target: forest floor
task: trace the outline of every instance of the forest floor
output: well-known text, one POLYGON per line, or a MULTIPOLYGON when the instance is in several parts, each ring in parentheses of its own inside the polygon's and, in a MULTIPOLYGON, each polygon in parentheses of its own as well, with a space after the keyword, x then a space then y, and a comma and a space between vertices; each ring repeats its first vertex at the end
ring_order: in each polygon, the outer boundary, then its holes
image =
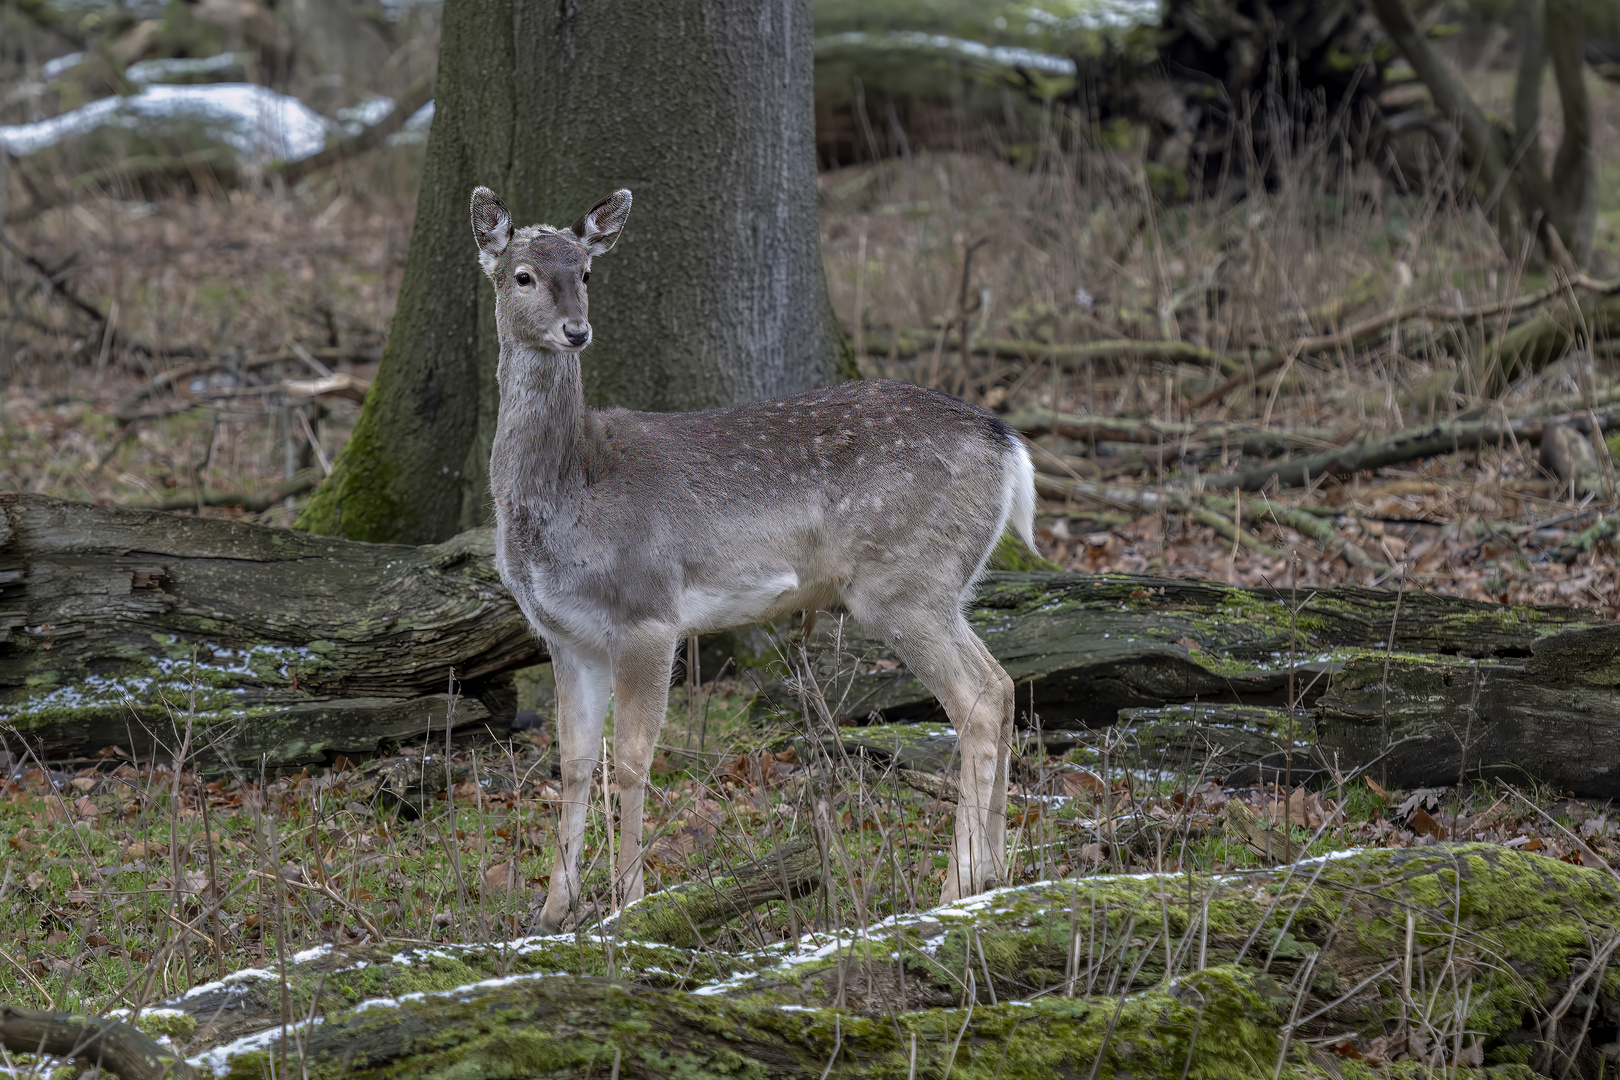
MULTIPOLYGON (((1108 154, 1018 171, 984 154, 936 153, 822 176, 823 243, 833 302, 859 347, 866 373, 938 385, 1027 424, 1043 480, 1038 553, 1071 570, 1144 572, 1303 588, 1347 582, 1620 612, 1620 573, 1601 527, 1616 510, 1614 455, 1599 458, 1601 478, 1573 497, 1532 446, 1512 439, 1266 491, 1249 501, 1214 503, 1209 478, 1258 459, 1240 454, 1244 432, 1285 432, 1292 456, 1371 441, 1437 420, 1529 415, 1552 399, 1579 398, 1593 414, 1620 377, 1614 354, 1594 332, 1490 397, 1474 392, 1490 329, 1443 335, 1397 319, 1370 340, 1301 356, 1196 409, 1215 384, 1253 369, 1259 351, 1421 301, 1457 309, 1537 292, 1550 279, 1504 259, 1478 213, 1442 195, 1395 194, 1375 178, 1326 181, 1330 160, 1302 161, 1276 193, 1239 205, 1160 206, 1124 162, 1108 154), (1120 341, 1185 344, 1181 354, 1066 353, 1059 347, 1120 341), (1305 511, 1329 531, 1300 531, 1266 506, 1305 511), (1100 420, 1181 424, 1146 439, 1100 420)), ((287 524, 308 495, 266 498, 290 478, 318 475, 342 448, 385 339, 415 211, 409 188, 360 163, 297 188, 139 201, 93 198, 8 225, 3 271, 10 304, 1 330, 0 487, 287 524)), ((455 748, 488 782, 462 781, 415 813, 379 797, 363 763, 281 778, 212 775, 205 760, 45 763, 9 756, 0 812, 0 1001, 96 1010, 155 1002, 242 966, 262 965, 320 942, 473 940, 522 934, 542 899, 559 800, 545 728, 509 740, 455 748)), ((756 708, 751 685, 731 679, 673 691, 648 820, 652 887, 713 875, 810 826, 821 800, 845 850, 827 889, 793 908, 779 901, 733 923, 710 946, 777 940, 806 925, 845 926, 930 906, 939 894, 952 807, 876 777, 834 779, 794 707, 756 708)), ((1116 771, 1104 776, 1030 738, 1019 754, 1011 878, 1016 882, 1090 872, 1262 866, 1263 856, 1204 827, 1234 797, 1272 815, 1313 851, 1479 838, 1584 863, 1620 864, 1611 810, 1554 793, 1485 786, 1389 793, 1370 780, 1312 793, 1116 771), (1109 843, 1111 820, 1158 822, 1137 845, 1109 843)), ((1620 165, 1606 161, 1594 278, 1620 274, 1620 165)), ((603 816, 592 810, 587 909, 607 907, 603 816)), ((1615 146, 1620 89, 1595 84, 1604 141, 1615 146)))
MULTIPOLYGON (((151 1006, 242 968, 267 968, 309 947, 380 940, 401 944, 506 940, 528 933, 545 897, 560 798, 548 732, 456 747, 453 760, 470 777, 432 797, 405 803, 378 793, 375 760, 271 779, 219 773, 211 761, 131 762, 109 749, 101 761, 46 764, 23 758, 0 789, 4 871, 0 873, 0 1000, 25 1007, 90 1010, 151 1006)), ((747 685, 716 682, 687 695, 677 688, 654 768, 646 826, 649 892, 692 880, 709 881, 818 826, 835 840, 826 887, 797 901, 765 904, 706 937, 704 948, 722 951, 762 947, 813 930, 845 930, 933 907, 943 882, 954 808, 874 772, 842 767, 806 729, 795 710, 758 709, 747 685)), ((1274 785, 1228 788, 1208 778, 1111 769, 1109 782, 1075 760, 1094 753, 1051 754, 1028 734, 1015 761, 1008 884, 1112 872, 1219 872, 1272 865, 1277 859, 1228 837, 1218 826, 1226 802, 1236 799, 1311 855, 1352 848, 1425 846, 1445 840, 1480 840, 1591 866, 1620 866, 1620 840, 1610 806, 1491 784, 1390 793, 1369 778, 1315 792, 1274 785)), ((585 924, 613 910, 604 867, 611 857, 597 786, 587 830, 585 924)), ((441 751, 440 744, 403 747, 405 758, 441 751)))

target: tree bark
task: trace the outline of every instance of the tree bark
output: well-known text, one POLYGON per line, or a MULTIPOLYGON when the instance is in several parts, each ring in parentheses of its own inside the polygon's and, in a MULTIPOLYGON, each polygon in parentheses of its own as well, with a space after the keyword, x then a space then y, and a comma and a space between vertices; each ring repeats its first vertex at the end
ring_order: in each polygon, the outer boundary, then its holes
MULTIPOLYGON (((1286 590, 1248 590, 1197 581, 1130 576, 1001 574, 986 583, 968 618, 1017 685, 1021 724, 1034 711, 1050 749, 1076 745, 1088 729, 1124 722, 1133 728, 1136 751, 1152 767, 1197 769, 1206 758, 1237 781, 1284 772, 1286 708, 1292 695, 1298 707, 1294 772, 1320 779, 1377 764, 1393 786, 1457 783, 1458 776, 1532 778, 1587 797, 1620 797, 1620 762, 1595 748, 1620 735, 1620 632, 1597 613, 1564 608, 1514 608, 1423 593, 1350 587, 1301 591, 1297 616, 1286 590), (1222 709, 1267 706, 1269 714, 1237 718, 1222 709)), ((848 720, 943 721, 935 699, 903 668, 880 662, 891 656, 882 641, 846 624, 838 681, 848 720)), ((911 741, 903 724, 865 738, 853 731, 843 736, 906 765, 911 741)), ((835 660, 824 647, 821 676, 831 680, 835 660)), ((951 747, 933 745, 927 757, 948 758, 951 747)))
MULTIPOLYGON (((1256 872, 1088 877, 1027 885, 926 912, 896 915, 857 933, 809 935, 795 946, 732 955, 594 935, 419 948, 391 945, 303 954, 283 972, 301 1016, 324 1018, 287 1038, 286 1055, 316 1073, 366 1078, 428 1075, 511 1076, 647 1076, 815 1076, 834 1066, 840 1076, 1316 1076, 1336 1074, 1310 1041, 1389 1059, 1403 1053, 1427 1065, 1529 1063, 1544 1075, 1600 1076, 1607 1021, 1620 1006, 1606 963, 1619 939, 1620 886, 1610 873, 1494 845, 1460 844, 1355 852, 1256 872), (421 993, 423 985, 447 986, 453 972, 467 985, 421 993)), ((171 1004, 199 1021, 183 1049, 216 1074, 255 1075, 283 1052, 278 1038, 232 1043, 251 1032, 275 1030, 281 1019, 281 972, 251 971, 171 1004)))
POLYGON ((0 1044, 13 1053, 49 1055, 76 1060, 87 1066, 111 1072, 124 1080, 191 1080, 196 1074, 184 1061, 145 1034, 120 1022, 71 1013, 38 1012, 0 1005, 0 1044))
POLYGON ((1418 29, 1403 0, 1366 0, 1382 27, 1430 91, 1440 116, 1458 126, 1468 158, 1479 175, 1479 194, 1496 218, 1500 241, 1509 258, 1518 258, 1524 229, 1533 227, 1547 257, 1568 272, 1587 263, 1592 248, 1596 209, 1596 176, 1591 108, 1585 86, 1580 4, 1575 0, 1525 0, 1520 13, 1522 48, 1514 104, 1514 131, 1501 138, 1471 95, 1418 29), (1543 173, 1538 142, 1540 121, 1540 81, 1547 62, 1552 62, 1562 108, 1564 132, 1550 177, 1543 173))
MULTIPOLYGON (((0 717, 42 755, 68 758, 117 744, 145 755, 192 725, 194 746, 211 746, 227 760, 281 769, 364 755, 450 724, 507 726, 514 708, 508 672, 544 657, 494 572, 490 534, 480 530, 422 548, 351 542, 220 520, 66 503, 33 494, 0 496, 0 717)), ((1620 771, 1591 745, 1620 736, 1620 635, 1596 612, 1487 604, 1415 592, 1341 587, 1303 593, 1295 616, 1290 593, 1155 577, 1028 572, 990 574, 969 614, 972 623, 1019 687, 1020 712, 1035 711, 1045 730, 1114 725, 1124 710, 1235 704, 1283 708, 1293 692, 1307 713, 1300 733, 1320 771, 1336 752, 1345 772, 1385 753, 1392 783, 1424 783, 1511 769, 1582 794, 1620 795, 1620 771), (1477 677, 1484 691, 1472 715, 1477 677)), ((889 654, 881 641, 846 624, 840 654, 820 640, 822 676, 856 667, 844 707, 850 719, 924 720, 938 716, 937 701, 901 666, 873 663, 889 654)), ((818 632, 833 634, 837 620, 823 617, 818 632)))
POLYGON ((381 744, 484 721, 508 728, 514 704, 509 672, 543 657, 524 619, 495 576, 491 533, 482 529, 427 547, 355 543, 222 520, 181 517, 158 511, 89 506, 13 492, 0 501, 0 716, 41 756, 76 756, 116 744, 145 756, 163 744, 171 754, 189 723, 206 768, 228 763, 282 769, 375 752, 381 744))
POLYGON ((852 374, 833 318, 820 261, 815 186, 810 3, 803 0, 765 9, 736 0, 533 5, 511 0, 453 0, 444 10, 436 107, 412 242, 388 346, 354 434, 299 523, 309 531, 375 541, 433 543, 488 520, 487 466, 498 401, 492 294, 479 271, 467 224, 467 198, 478 183, 499 190, 519 223, 567 224, 611 189, 630 187, 637 207, 617 251, 593 267, 592 314, 599 341, 582 358, 588 399, 644 410, 699 409, 805 390, 852 374))

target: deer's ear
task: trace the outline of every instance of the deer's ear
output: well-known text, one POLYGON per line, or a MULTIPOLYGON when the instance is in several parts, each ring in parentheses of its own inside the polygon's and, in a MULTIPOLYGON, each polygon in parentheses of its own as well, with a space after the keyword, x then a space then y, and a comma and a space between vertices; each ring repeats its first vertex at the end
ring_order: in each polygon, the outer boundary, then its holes
POLYGON ((632 196, 628 189, 619 189, 600 201, 572 224, 571 231, 585 243, 591 255, 596 256, 607 253, 618 240, 631 208, 632 196))
POLYGON ((497 258, 507 245, 511 237, 512 230, 510 213, 500 198, 490 189, 480 186, 473 191, 471 198, 471 220, 474 236, 480 252, 480 262, 487 275, 493 273, 497 258))

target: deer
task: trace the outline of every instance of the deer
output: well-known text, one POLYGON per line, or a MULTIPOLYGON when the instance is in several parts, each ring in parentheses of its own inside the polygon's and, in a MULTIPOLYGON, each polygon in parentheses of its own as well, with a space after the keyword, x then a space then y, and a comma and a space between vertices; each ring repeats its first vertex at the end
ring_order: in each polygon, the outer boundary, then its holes
POLYGON ((586 294, 593 260, 615 248, 632 207, 630 190, 613 191, 564 229, 541 224, 516 229, 502 199, 482 185, 471 193, 471 221, 480 263, 494 288, 499 406, 489 468, 498 574, 550 655, 556 683, 556 737, 562 785, 556 856, 537 929, 558 932, 580 904, 583 835, 610 694, 615 714, 612 775, 619 792, 619 845, 611 895, 622 905, 643 898, 645 887, 641 844, 649 771, 665 717, 678 644, 692 635, 754 625, 799 612, 842 611, 881 636, 905 666, 942 704, 959 740, 959 788, 942 903, 978 893, 1005 878, 1007 780, 1014 721, 1014 684, 963 615, 994 545, 1009 526, 1033 550, 1034 472, 1028 449, 1000 418, 947 394, 899 382, 859 380, 792 396, 700 412, 664 413, 586 407, 579 356, 593 341, 586 294))

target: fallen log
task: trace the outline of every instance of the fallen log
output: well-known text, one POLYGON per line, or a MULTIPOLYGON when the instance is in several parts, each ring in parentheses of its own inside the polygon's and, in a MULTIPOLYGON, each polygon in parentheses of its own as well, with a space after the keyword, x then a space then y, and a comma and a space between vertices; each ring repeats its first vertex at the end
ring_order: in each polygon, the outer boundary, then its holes
POLYGON ((432 730, 483 722, 507 728, 516 706, 509 673, 543 656, 493 568, 493 534, 476 530, 439 545, 419 547, 357 543, 223 520, 173 516, 159 511, 84 505, 10 492, 0 499, 0 718, 40 756, 78 756, 115 743, 145 757, 161 745, 173 754, 189 724, 192 748, 209 748, 202 765, 279 769, 374 753, 382 743, 419 738, 432 730))
MULTIPOLYGON (((15 492, 0 499, 0 718, 41 756, 79 757, 115 744, 147 757, 162 743, 172 753, 190 723, 193 747, 208 747, 204 768, 224 762, 273 770, 359 757, 445 727, 482 724, 505 730, 515 709, 509 673, 544 657, 493 568, 491 535, 476 530, 439 545, 416 547, 349 542, 235 522, 76 504, 15 492)), ((1394 784, 1505 771, 1590 795, 1620 794, 1620 775, 1595 748, 1619 735, 1620 693, 1602 672, 1620 668, 1620 636, 1593 611, 1484 604, 1412 591, 1341 588, 1292 594, 1157 577, 1024 572, 990 574, 969 614, 974 626, 1018 685, 1020 713, 1036 712, 1045 728, 1113 725, 1123 709, 1223 703, 1312 709, 1314 728, 1302 734, 1347 770, 1400 744, 1385 762, 1394 784), (1476 674, 1487 686, 1471 729, 1466 708, 1476 674)), ((937 703, 877 639, 846 624, 841 656, 826 644, 838 620, 817 622, 821 675, 854 672, 845 707, 848 718, 935 719, 937 703)))
POLYGON ((1609 409, 1599 413, 1587 411, 1546 418, 1517 418, 1504 421, 1496 419, 1440 423, 1402 431, 1388 437, 1359 444, 1336 448, 1282 462, 1271 462, 1238 473, 1203 476, 1206 487, 1258 491, 1274 484, 1281 486, 1302 486, 1328 475, 1340 477, 1431 456, 1459 452, 1512 441, 1538 445, 1546 432, 1560 428, 1588 434, 1594 429, 1605 432, 1620 428, 1620 410, 1609 409))
POLYGON ((604 924, 601 933, 637 940, 655 941, 686 948, 702 946, 706 933, 770 901, 803 896, 822 886, 826 864, 822 847, 808 834, 787 841, 766 856, 747 862, 711 879, 695 879, 654 894, 604 924))
MULTIPOLYGON (((1296 600, 1288 590, 1249 590, 1196 581, 1132 576, 1001 574, 985 584, 968 618, 1018 686, 1019 723, 1036 714, 1043 729, 1095 728, 1144 719, 1121 711, 1221 704, 1303 709, 1295 768, 1301 775, 1348 774, 1375 761, 1391 785, 1455 784, 1460 776, 1535 779, 1584 796, 1620 797, 1620 763, 1602 748, 1620 734, 1620 627, 1593 611, 1496 605, 1417 592, 1353 587, 1300 591, 1296 600)), ((819 675, 838 679, 848 723, 944 720, 936 702, 879 640, 846 624, 841 658, 824 652, 819 675)), ((1215 720, 1151 763, 1167 766, 1197 765, 1232 733, 1215 720)), ((1263 777, 1284 771, 1279 746, 1263 777)), ((929 753, 948 761, 950 745, 934 745, 929 753)))
POLYGON ((285 1060, 312 1075, 607 1075, 776 1076, 822 1075, 833 1064, 843 1076, 1158 1076, 1335 1076, 1333 1046, 1352 1057, 1410 1058, 1424 1065, 1527 1066, 1552 1075, 1598 1077, 1610 1028, 1589 1018, 1615 1015, 1620 996, 1605 964, 1620 936, 1620 886, 1612 874, 1498 846, 1464 844, 1349 852, 1253 872, 1088 877, 1005 889, 960 903, 745 954, 729 954, 585 933, 486 944, 308 950, 273 970, 246 970, 148 1011, 200 1073, 254 1077, 285 1060), (282 1030, 286 996, 299 1003, 293 1030, 282 1030))
MULTIPOLYGON (((1601 281, 1580 274, 1572 279, 1560 280, 1538 291, 1507 300, 1457 308, 1418 303, 1364 319, 1337 332, 1303 337, 1275 351, 1267 360, 1235 374, 1191 403, 1195 411, 1219 400, 1227 394, 1283 367, 1290 358, 1354 348, 1404 322, 1416 320, 1464 325, 1521 313, 1567 296, 1574 288, 1602 299, 1620 293, 1620 280, 1601 281)), ((1494 345, 1486 368, 1488 387, 1494 393, 1518 365, 1538 367, 1553 359, 1551 339, 1557 338, 1565 324, 1543 313, 1507 331, 1494 345)), ((1266 343, 1253 342, 1255 348, 1266 343)))

